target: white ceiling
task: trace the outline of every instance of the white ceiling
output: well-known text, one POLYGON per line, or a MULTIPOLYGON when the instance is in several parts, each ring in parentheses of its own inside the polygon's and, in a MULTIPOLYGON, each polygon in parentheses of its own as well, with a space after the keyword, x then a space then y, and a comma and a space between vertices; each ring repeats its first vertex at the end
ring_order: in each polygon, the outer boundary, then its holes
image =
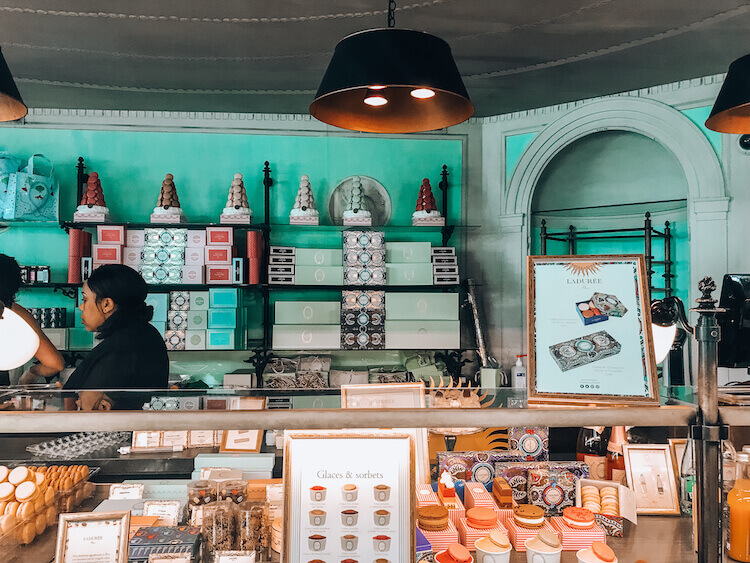
MULTIPOLYGON (((306 113, 338 39, 358 30, 385 26, 387 0, 166 0, 106 2, 90 0, 0 0, 0 44, 26 104, 32 107, 306 113)), ((478 116, 494 115, 724 72, 731 60, 750 52, 750 1, 730 0, 398 0, 395 26, 420 30, 440 36, 450 44, 478 116)))

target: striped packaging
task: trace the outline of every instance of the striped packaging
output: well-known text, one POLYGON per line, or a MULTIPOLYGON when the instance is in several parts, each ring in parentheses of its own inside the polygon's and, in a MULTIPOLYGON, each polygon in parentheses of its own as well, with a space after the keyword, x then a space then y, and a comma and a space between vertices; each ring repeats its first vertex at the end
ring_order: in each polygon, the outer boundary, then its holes
POLYGON ((547 519, 544 519, 544 523, 542 527, 536 528, 527 528, 519 526, 513 519, 507 521, 506 526, 509 538, 515 550, 521 552, 526 552, 525 541, 536 536, 539 531, 543 529, 547 530, 560 536, 559 532, 553 528, 547 519))
POLYGON ((468 482, 465 484, 464 495, 464 504, 466 509, 477 507, 483 507, 492 509, 497 512, 499 510, 492 496, 487 490, 483 484, 475 482, 468 482))
POLYGON ((437 505, 441 504, 436 493, 432 489, 430 485, 426 484, 421 484, 416 486, 416 495, 417 507, 437 505))
POLYGON ((487 536, 492 530, 507 531, 506 527, 498 521, 492 528, 475 528, 469 525, 467 518, 461 518, 456 526, 459 534, 460 543, 464 545, 468 549, 472 551, 475 550, 475 542, 480 539, 487 536))
POLYGON ((606 535, 604 531, 598 524, 594 524, 591 528, 585 529, 577 529, 570 526, 564 521, 563 517, 557 516, 551 518, 551 525, 559 532, 562 537, 562 542, 563 550, 568 551, 575 551, 588 548, 594 541, 598 541, 606 543, 606 535))
POLYGON ((259 284, 263 251, 263 237, 261 232, 250 229, 247 233, 247 237, 248 279, 248 284, 259 284))
POLYGON ((499 522, 505 525, 508 521, 513 519, 513 513, 514 515, 513 509, 497 509, 498 517, 499 522))
POLYGON ((448 519, 448 525, 445 529, 438 531, 426 531, 421 528, 419 528, 432 547, 434 553, 447 549, 450 544, 459 542, 459 535, 455 525, 448 519))
POLYGON ((91 256, 91 233, 78 229, 69 229, 69 254, 68 277, 68 283, 81 283, 81 258, 91 256))
POLYGON ((460 520, 466 516, 466 510, 460 498, 457 495, 455 498, 455 507, 447 507, 449 511, 449 518, 457 527, 460 520))

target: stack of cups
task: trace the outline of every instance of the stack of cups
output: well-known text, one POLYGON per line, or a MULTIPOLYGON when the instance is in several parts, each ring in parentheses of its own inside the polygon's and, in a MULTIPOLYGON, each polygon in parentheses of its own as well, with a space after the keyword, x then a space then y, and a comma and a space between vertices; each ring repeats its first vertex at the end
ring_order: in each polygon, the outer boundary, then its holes
POLYGON ((68 283, 81 283, 81 258, 91 256, 91 234, 80 229, 75 229, 71 228, 69 231, 69 254, 68 277, 68 283))
POLYGON ((248 284, 259 284, 263 250, 263 237, 261 231, 249 230, 247 233, 247 245, 248 267, 248 284))

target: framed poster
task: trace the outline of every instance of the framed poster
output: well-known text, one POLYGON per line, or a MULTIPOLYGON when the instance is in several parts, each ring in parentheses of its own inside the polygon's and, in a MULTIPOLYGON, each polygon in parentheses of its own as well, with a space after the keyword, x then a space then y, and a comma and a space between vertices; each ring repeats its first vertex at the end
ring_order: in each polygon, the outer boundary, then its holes
MULTIPOLYGON (((257 453, 261 450, 264 430, 228 430, 224 431, 220 444, 220 452, 232 452, 257 453)), ((267 399, 266 397, 242 397, 237 401, 231 405, 230 410, 265 410, 267 399)))
POLYGON ((680 514, 679 496, 673 463, 669 444, 624 444, 623 449, 628 487, 636 493, 637 514, 680 514))
MULTIPOLYGON (((425 386, 423 381, 415 383, 406 383, 347 385, 341 385, 341 408, 366 408, 370 409, 385 408, 426 408, 425 386)), ((415 470, 417 483, 430 483, 430 477, 428 432, 426 428, 406 428, 398 430, 411 434, 414 439, 415 447, 415 470)))
POLYGON ((528 256, 527 311, 528 364, 528 400, 530 405, 548 404, 659 405, 656 366, 652 341, 649 292, 646 282, 644 255, 597 255, 593 256, 528 256))
POLYGON ((412 560, 415 548, 414 446, 412 436, 394 431, 366 431, 287 431, 285 435, 284 460, 284 561, 337 560, 372 561, 379 559, 404 562, 412 560))
POLYGON ((59 563, 127 563, 128 557, 130 511, 112 512, 74 513, 60 514, 59 519, 55 561, 59 563))
POLYGON ((671 438, 668 439, 673 466, 675 474, 675 479, 678 484, 680 481, 680 472, 681 464, 687 444, 687 438, 671 438))

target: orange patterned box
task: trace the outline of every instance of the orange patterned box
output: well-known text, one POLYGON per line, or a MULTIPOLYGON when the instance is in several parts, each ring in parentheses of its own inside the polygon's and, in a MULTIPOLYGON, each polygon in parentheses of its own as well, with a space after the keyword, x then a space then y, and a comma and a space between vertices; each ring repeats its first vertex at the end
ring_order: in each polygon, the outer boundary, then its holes
POLYGON ((467 518, 461 518, 456 526, 458 530, 460 542, 462 544, 470 550, 475 550, 475 542, 480 539, 486 536, 493 530, 507 531, 506 527, 499 522, 496 522, 495 526, 488 528, 475 528, 469 525, 467 518))
POLYGON ((518 526, 513 519, 507 521, 506 526, 509 538, 515 550, 520 552, 527 551, 524 542, 528 539, 535 537, 542 528, 561 536, 557 530, 553 528, 546 518, 542 527, 538 528, 526 528, 518 526))
POLYGON ((575 551, 588 548, 594 541, 598 541, 606 543, 606 535, 603 529, 597 524, 587 529, 579 529, 573 528, 566 524, 563 517, 557 516, 551 518, 551 525, 561 536, 562 547, 564 551, 575 551))
POLYGON ((448 525, 444 530, 436 531, 426 531, 419 527, 419 529, 431 545, 434 553, 447 549, 449 544, 459 542, 459 535, 455 525, 449 519, 448 525))

